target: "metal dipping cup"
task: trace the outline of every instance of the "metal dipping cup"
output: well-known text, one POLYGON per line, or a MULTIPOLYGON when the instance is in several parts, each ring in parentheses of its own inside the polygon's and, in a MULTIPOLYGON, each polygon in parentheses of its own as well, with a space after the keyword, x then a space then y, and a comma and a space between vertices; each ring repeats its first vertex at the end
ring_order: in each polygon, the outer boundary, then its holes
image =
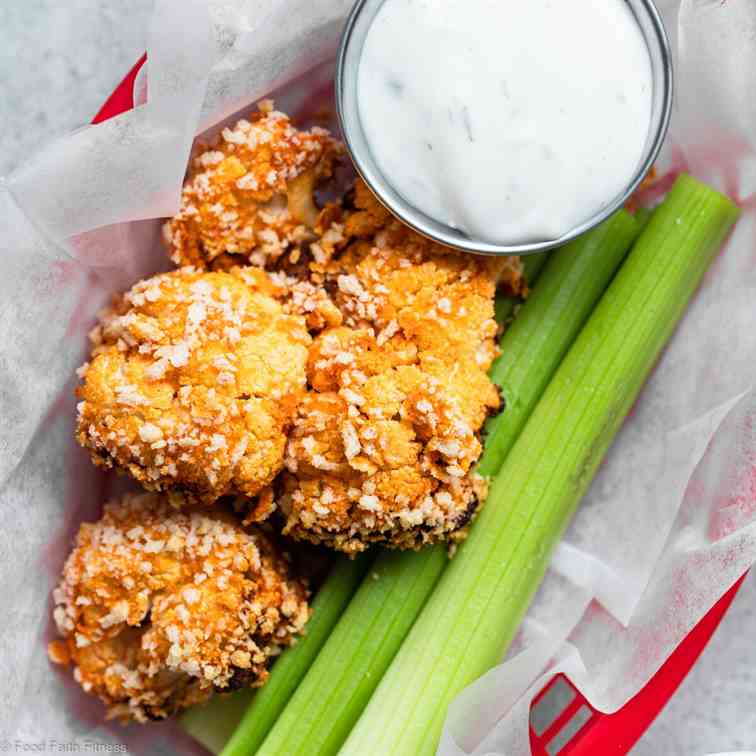
POLYGON ((346 22, 339 47, 335 83, 336 102, 339 120, 348 151, 359 174, 382 203, 398 218, 421 234, 447 246, 474 253, 493 255, 528 255, 560 246, 598 225, 622 206, 637 188, 652 166, 664 141, 670 120, 673 92, 672 53, 662 20, 653 0, 625 0, 641 30, 650 54, 653 82, 651 121, 642 157, 636 171, 623 191, 613 198, 597 213, 559 238, 545 241, 511 244, 494 244, 476 239, 429 216, 406 201, 393 187, 389 177, 384 175, 373 158, 360 120, 357 87, 359 66, 364 42, 373 20, 385 0, 357 0, 346 22))

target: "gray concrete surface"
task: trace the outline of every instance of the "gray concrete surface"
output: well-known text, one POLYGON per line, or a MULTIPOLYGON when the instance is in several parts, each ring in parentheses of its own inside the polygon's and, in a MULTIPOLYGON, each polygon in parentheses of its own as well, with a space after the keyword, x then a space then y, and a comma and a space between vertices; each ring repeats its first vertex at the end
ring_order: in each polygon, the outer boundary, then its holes
MULTIPOLYGON (((0 0, 0 176, 7 173, 24 160, 24 156, 51 138, 86 124, 144 49, 146 31, 152 0, 0 0)), ((756 577, 748 579, 718 633, 675 697, 633 751, 634 756, 701 756, 708 753, 756 749, 756 577)))
POLYGON ((693 756, 730 751, 756 751, 756 631, 756 572, 748 576, 717 631, 694 667, 670 702, 632 752, 633 756, 693 756))
POLYGON ((0 175, 6 174, 45 141, 86 124, 108 95, 145 49, 146 30, 153 2, 148 0, 0 0, 0 175))

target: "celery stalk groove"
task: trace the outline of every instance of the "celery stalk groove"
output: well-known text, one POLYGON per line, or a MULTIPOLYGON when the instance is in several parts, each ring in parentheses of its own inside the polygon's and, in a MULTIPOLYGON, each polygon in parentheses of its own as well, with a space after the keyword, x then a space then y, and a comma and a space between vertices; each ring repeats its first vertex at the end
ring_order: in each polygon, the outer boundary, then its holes
POLYGON ((375 562, 287 707, 257 752, 258 756, 288 756, 316 754, 323 756, 336 753, 359 716, 437 581, 447 561, 443 543, 417 552, 384 552, 375 562))
POLYGON ((487 422, 485 450, 477 471, 484 476, 494 476, 580 328, 590 314, 640 230, 640 225, 629 212, 621 210, 603 224, 553 253, 539 279, 538 285, 504 335, 501 346, 502 353, 490 370, 492 379, 501 389, 506 404, 501 413, 487 422))

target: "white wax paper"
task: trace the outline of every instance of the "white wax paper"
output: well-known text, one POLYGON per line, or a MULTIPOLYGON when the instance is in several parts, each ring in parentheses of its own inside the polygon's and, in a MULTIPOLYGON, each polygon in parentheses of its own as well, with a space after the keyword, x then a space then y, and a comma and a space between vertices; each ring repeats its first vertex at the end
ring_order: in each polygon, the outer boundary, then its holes
MULTIPOLYGON (((263 95, 297 80, 278 100, 283 108, 297 109, 327 83, 339 31, 351 2, 340 0, 157 0, 149 37, 148 63, 135 82, 135 110, 53 142, 0 184, 0 219, 3 229, 0 290, 0 493, 5 519, 0 542, 4 629, 0 636, 0 739, 30 743, 90 741, 136 753, 188 752, 198 747, 172 724, 123 728, 103 723, 101 705, 80 692, 68 673, 48 664, 44 645, 51 635, 49 594, 80 520, 93 517, 114 486, 72 442, 74 367, 83 361, 93 314, 112 292, 169 265, 159 241, 159 217, 175 212, 193 136, 225 120, 263 95)), ((506 661, 464 692, 451 707, 439 754, 528 754, 527 720, 530 701, 554 671, 565 671, 598 710, 613 711, 643 686, 687 632, 756 558, 756 395, 752 389, 756 347, 753 293, 756 289, 756 228, 754 224, 756 89, 756 5, 750 0, 664 0, 660 2, 676 52, 677 93, 672 132, 664 151, 663 171, 688 170, 732 195, 744 207, 744 216, 705 281, 611 451, 553 561, 552 567, 506 661)))

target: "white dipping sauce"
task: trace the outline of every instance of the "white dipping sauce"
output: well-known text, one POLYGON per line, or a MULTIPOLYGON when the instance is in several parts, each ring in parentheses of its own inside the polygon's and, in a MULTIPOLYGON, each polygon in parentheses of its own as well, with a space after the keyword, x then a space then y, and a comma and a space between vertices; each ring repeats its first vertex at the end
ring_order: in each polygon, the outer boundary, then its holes
POLYGON ((392 186, 411 204, 438 221, 462 230, 478 240, 501 244, 554 240, 587 220, 626 188, 641 160, 651 121, 652 71, 648 49, 636 21, 623 0, 386 0, 368 30, 358 73, 359 115, 373 158, 392 186))

